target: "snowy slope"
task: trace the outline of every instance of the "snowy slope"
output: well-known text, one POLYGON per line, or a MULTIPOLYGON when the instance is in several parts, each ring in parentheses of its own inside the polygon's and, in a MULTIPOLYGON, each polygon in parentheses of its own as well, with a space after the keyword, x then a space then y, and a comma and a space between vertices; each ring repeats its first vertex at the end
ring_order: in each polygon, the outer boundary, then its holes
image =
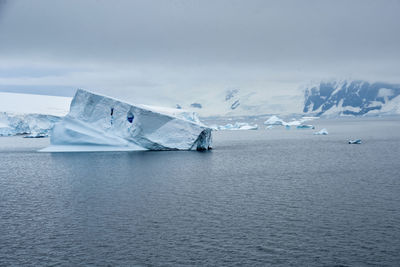
POLYGON ((400 114, 400 110, 399 105, 400 85, 379 82, 373 83, 357 80, 359 81, 339 81, 321 82, 305 89, 305 95, 303 112, 319 116, 323 115, 326 116, 349 115, 382 114, 400 114))
POLYGON ((182 108, 195 111, 204 117, 211 116, 249 116, 265 114, 283 114, 300 113, 303 105, 302 101, 301 90, 297 90, 298 95, 287 95, 283 93, 280 95, 278 91, 273 88, 265 88, 265 90, 252 90, 236 89, 218 90, 207 92, 207 94, 200 94, 193 96, 193 102, 182 102, 176 104, 182 108), (194 102, 198 105, 194 108, 192 104, 194 102), (275 94, 274 96, 271 92, 275 94))
POLYGON ((59 121, 61 117, 66 115, 72 98, 65 97, 38 95, 28 94, 8 93, 0 92, 0 136, 7 136, 23 134, 29 134, 33 137, 40 137, 47 136, 55 123, 59 121))
POLYGON ((68 113, 70 104, 72 98, 68 97, 41 95, 28 94, 12 93, 0 92, 0 112, 4 112, 16 114, 40 114, 58 116, 64 116, 68 113))

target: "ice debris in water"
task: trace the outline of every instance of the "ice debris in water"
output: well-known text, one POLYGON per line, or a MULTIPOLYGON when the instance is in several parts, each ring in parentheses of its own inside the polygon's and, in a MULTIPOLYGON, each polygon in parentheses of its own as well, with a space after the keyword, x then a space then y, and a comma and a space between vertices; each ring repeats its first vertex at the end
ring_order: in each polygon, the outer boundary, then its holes
POLYGON ((318 117, 303 117, 300 119, 293 119, 289 122, 286 122, 278 117, 274 115, 264 122, 265 125, 280 125, 289 127, 294 126, 298 128, 311 128, 314 126, 310 125, 304 125, 303 123, 307 121, 318 119, 318 117), (298 127, 296 126, 300 126, 301 127, 298 127), (310 126, 312 127, 307 127, 310 126))
POLYGON ((256 130, 258 129, 258 125, 257 124, 253 125, 247 124, 249 123, 243 123, 237 122, 234 124, 227 124, 223 126, 218 126, 218 130, 256 130))
POLYGON ((350 140, 349 139, 348 144, 361 144, 362 143, 361 139, 356 139, 354 140, 350 140))
POLYGON ((308 125, 303 124, 299 125, 295 128, 300 129, 314 129, 316 128, 312 125, 308 125))
POLYGON ((58 123, 54 127, 51 133, 50 146, 41 151, 47 152, 76 151, 97 151, 164 150, 206 150, 211 148, 212 139, 211 134, 211 129, 200 122, 196 113, 186 111, 182 109, 176 109, 129 104, 112 98, 92 93, 82 89, 78 89, 72 101, 69 113, 58 123))
POLYGON ((269 125, 264 128, 268 129, 273 129, 275 127, 273 125, 269 125))
POLYGON ((314 133, 314 135, 328 135, 328 130, 327 132, 326 128, 324 128, 319 131, 314 133))

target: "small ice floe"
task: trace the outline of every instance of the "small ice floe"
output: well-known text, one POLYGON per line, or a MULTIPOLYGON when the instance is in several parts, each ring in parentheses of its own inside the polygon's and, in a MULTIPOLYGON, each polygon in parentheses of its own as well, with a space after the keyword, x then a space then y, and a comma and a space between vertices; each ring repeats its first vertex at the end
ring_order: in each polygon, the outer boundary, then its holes
POLYGON ((299 125, 295 128, 300 129, 314 129, 316 128, 312 125, 300 124, 302 125, 299 125))
POLYGON ((273 129, 275 127, 273 125, 270 125, 266 126, 266 129, 273 129))
POLYGON ((208 127, 215 131, 217 131, 219 126, 215 124, 211 125, 208 126, 208 127))
POLYGON ((237 122, 234 124, 227 124, 223 126, 218 126, 218 130, 256 130, 258 129, 258 125, 257 124, 253 125, 247 124, 249 123, 243 123, 237 122))
POLYGON ((361 144, 362 143, 361 139, 356 139, 354 140, 350 140, 349 139, 348 144, 361 144))
POLYGON ((314 135, 328 135, 328 130, 327 132, 326 128, 324 128, 319 131, 314 133, 314 135))

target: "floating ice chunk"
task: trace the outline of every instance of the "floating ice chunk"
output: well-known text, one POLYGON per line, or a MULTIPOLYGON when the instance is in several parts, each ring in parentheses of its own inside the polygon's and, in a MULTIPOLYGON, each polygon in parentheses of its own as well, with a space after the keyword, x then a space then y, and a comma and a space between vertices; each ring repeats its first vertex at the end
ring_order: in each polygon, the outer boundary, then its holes
POLYGON ((289 126, 297 126, 301 125, 302 122, 297 120, 292 120, 292 121, 285 123, 282 125, 289 126))
POLYGON ((312 125, 308 125, 303 124, 299 125, 295 128, 300 129, 314 129, 316 128, 312 125))
POLYGON ((314 135, 328 135, 328 130, 327 132, 326 128, 324 128, 319 131, 314 133, 314 135))
POLYGON ((354 140, 350 140, 349 139, 348 144, 361 144, 362 143, 361 139, 356 139, 354 140))
POLYGON ((257 124, 253 125, 252 125, 246 124, 248 125, 243 125, 239 127, 239 130, 256 130, 258 129, 258 125, 257 124))
POLYGON ((256 130, 258 129, 258 125, 257 124, 253 125, 247 124, 249 123, 243 123, 237 122, 234 124, 227 124, 223 126, 218 126, 218 130, 256 130))
POLYGON ((266 126, 266 129, 273 129, 275 127, 273 125, 270 125, 266 126))
POLYGON ((274 115, 275 116, 272 116, 267 120, 263 123, 266 125, 284 125, 287 123, 278 117, 274 115))
POLYGON ((42 150, 48 152, 57 151, 105 151, 138 150, 205 150, 211 148, 211 128, 207 127, 199 122, 195 114, 182 110, 130 104, 108 97, 92 93, 84 90, 78 89, 72 101, 69 113, 58 123, 54 127, 51 133, 50 146, 42 150))

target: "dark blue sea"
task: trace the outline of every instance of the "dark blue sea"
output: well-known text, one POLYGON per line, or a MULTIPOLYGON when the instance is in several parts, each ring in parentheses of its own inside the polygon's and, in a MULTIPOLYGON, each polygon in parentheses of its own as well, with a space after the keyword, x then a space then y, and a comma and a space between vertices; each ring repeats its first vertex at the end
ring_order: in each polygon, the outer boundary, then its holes
POLYGON ((392 118, 320 120, 312 122, 318 129, 288 130, 278 127, 253 131, 214 131, 214 150, 207 152, 115 152, 93 153, 38 153, 37 150, 48 145, 49 139, 26 139, 19 137, 0 137, 0 266, 400 266, 400 119, 392 118), (311 134, 325 126, 330 135, 318 136, 311 134), (362 138, 362 145, 348 145, 347 139, 362 138))

